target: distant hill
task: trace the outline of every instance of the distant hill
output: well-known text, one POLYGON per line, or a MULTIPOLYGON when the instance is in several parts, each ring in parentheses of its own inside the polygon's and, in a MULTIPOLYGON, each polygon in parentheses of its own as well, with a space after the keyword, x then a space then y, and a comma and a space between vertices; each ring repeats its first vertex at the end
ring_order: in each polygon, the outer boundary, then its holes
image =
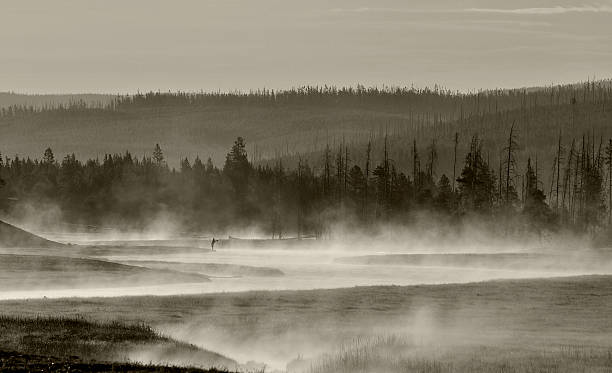
POLYGON ((0 108, 7 108, 11 106, 30 106, 36 108, 42 108, 47 107, 52 108, 61 105, 65 106, 75 103, 81 102, 93 107, 96 106, 102 107, 110 103, 116 96, 105 94, 24 94, 9 92, 0 92, 0 108))
MULTIPOLYGON (((387 133, 395 139, 417 139, 425 143, 437 138, 448 145, 455 132, 461 133, 463 142, 477 130, 495 145, 501 144, 511 123, 515 120, 521 128, 521 135, 536 133, 542 124, 539 118, 572 123, 574 134, 592 130, 593 124, 599 126, 608 120, 612 99, 612 88, 609 80, 560 86, 475 92, 469 94, 432 89, 311 87, 277 92, 265 90, 246 93, 152 93, 118 97, 106 95, 69 95, 57 96, 0 94, 0 153, 11 158, 15 155, 40 158, 45 148, 52 147, 59 161, 64 155, 75 152, 78 159, 103 158, 104 154, 130 152, 137 157, 150 155, 155 144, 160 144, 170 165, 177 167, 180 158, 211 157, 217 165, 222 165, 227 151, 237 136, 245 137, 253 161, 280 156, 290 159, 310 153, 319 154, 328 143, 334 149, 339 143, 362 144, 373 137, 379 140, 387 133), (12 101, 18 106, 10 108, 1 103, 12 101), (45 108, 44 102, 57 102, 45 108)), ((396 147, 397 158, 409 158, 408 141, 401 140, 402 149, 396 147)), ((558 134, 558 128, 548 122, 544 136, 548 140, 558 134)))
MULTIPOLYGON (((612 94, 598 100, 578 101, 574 103, 531 103, 523 108, 500 111, 486 111, 467 115, 463 118, 423 125, 419 124, 414 128, 391 128, 388 132, 387 141, 390 158, 396 168, 412 176, 413 162, 413 147, 415 140, 421 166, 425 168, 430 157, 431 145, 435 139, 436 159, 435 173, 438 177, 444 173, 450 177, 453 172, 455 134, 458 134, 457 157, 457 173, 461 170, 468 152, 471 138, 476 135, 482 140, 484 153, 491 166, 497 173, 500 163, 505 161, 503 151, 506 147, 511 126, 514 125, 517 144, 516 155, 518 164, 517 173, 522 174, 528 157, 537 165, 545 191, 549 192, 551 170, 557 154, 559 137, 561 136, 561 169, 565 170, 572 145, 574 140, 574 156, 581 151, 583 141, 593 155, 604 154, 605 148, 612 137, 612 94)), ((371 141, 372 150, 371 157, 375 165, 381 161, 386 133, 378 131, 371 135, 351 138, 345 144, 351 161, 364 167, 365 163, 367 143, 371 141)), ((298 154, 290 154, 283 157, 283 164, 287 167, 295 167, 300 159, 305 159, 318 170, 323 168, 324 153, 320 150, 298 154)), ((331 156, 334 161, 341 144, 338 141, 330 146, 331 156)))
POLYGON ((34 247, 38 248, 55 247, 60 247, 64 245, 38 236, 16 227, 10 224, 0 221, 0 247, 34 247))

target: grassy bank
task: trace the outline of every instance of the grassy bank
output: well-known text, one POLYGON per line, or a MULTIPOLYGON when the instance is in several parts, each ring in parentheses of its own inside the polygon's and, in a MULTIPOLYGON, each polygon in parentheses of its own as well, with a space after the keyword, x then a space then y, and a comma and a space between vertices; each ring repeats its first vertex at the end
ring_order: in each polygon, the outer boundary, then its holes
POLYGON ((56 256, 0 254, 0 285, 5 289, 15 290, 83 288, 149 285, 175 283, 196 283, 210 281, 205 275, 175 271, 167 269, 152 269, 115 263, 102 260, 56 256))
POLYGON ((309 360, 295 360, 289 367, 289 372, 305 371, 311 373, 338 373, 381 372, 394 373, 405 372, 438 373, 454 372, 461 373, 484 372, 506 373, 551 372, 567 373, 580 372, 612 372, 612 349, 573 345, 534 349, 501 348, 494 346, 480 346, 476 348, 457 347, 449 348, 437 346, 423 346, 415 345, 410 341, 395 335, 375 338, 354 340, 349 344, 341 346, 337 351, 309 360))
MULTIPOLYGON (((508 353, 512 353, 517 363, 532 356, 559 352, 565 345, 596 352, 597 359, 603 359, 612 347, 612 276, 585 276, 560 278, 493 281, 465 284, 362 287, 326 290, 274 291, 157 297, 153 296, 102 298, 47 299, 0 302, 0 313, 8 315, 64 315, 69 316, 82 315, 89 319, 132 323, 145 322, 166 335, 213 350, 243 362, 252 359, 281 366, 301 355, 311 358, 328 354, 356 338, 370 339, 397 334, 416 346, 435 347, 449 354, 419 356, 405 355, 406 345, 398 346, 398 358, 437 362, 454 361, 455 354, 469 360, 483 348, 491 349, 499 359, 493 361, 504 362, 508 353)), ((486 372, 491 366, 484 364, 473 366, 486 372)))
POLYGON ((32 372, 70 372, 74 373, 87 372, 95 372, 99 373, 106 372, 140 373, 149 372, 176 373, 223 373, 227 371, 214 368, 210 369, 202 369, 191 367, 165 366, 146 364, 130 363, 108 362, 87 362, 75 356, 69 357, 60 357, 41 355, 24 354, 16 351, 4 351, 0 350, 0 371, 5 372, 21 373, 32 372))
POLYGON ((201 273, 212 276, 231 276, 240 277, 244 276, 261 277, 277 277, 285 275, 280 269, 273 268, 221 263, 188 263, 161 261, 156 261, 137 260, 133 261, 126 261, 122 263, 133 266, 140 266, 148 268, 157 269, 177 271, 189 273, 201 273))
POLYGON ((56 361, 71 361, 75 359, 82 363, 98 361, 130 362, 139 361, 161 364, 174 363, 202 367, 235 367, 235 362, 218 354, 163 336, 144 324, 128 324, 116 322, 108 322, 88 321, 82 318, 54 317, 38 317, 30 318, 14 316, 0 316, 0 351, 18 351, 19 354, 54 357, 56 361), (142 359, 147 355, 151 359, 142 359))

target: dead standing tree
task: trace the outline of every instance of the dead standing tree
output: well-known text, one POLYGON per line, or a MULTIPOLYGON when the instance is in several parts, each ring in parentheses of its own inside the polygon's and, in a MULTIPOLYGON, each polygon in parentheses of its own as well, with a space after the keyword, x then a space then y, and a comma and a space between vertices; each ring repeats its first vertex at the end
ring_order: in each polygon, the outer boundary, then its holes
MULTIPOLYGON (((562 145, 562 134, 560 130, 559 134, 557 151, 556 162, 555 161, 556 167, 556 210, 558 214, 559 208, 559 193, 560 185, 559 181, 560 177, 560 169, 562 158, 564 153, 564 149, 562 145)), ((554 172, 553 174, 553 179, 554 177, 554 172)))
MULTIPOLYGON (((455 191, 456 173, 457 155, 457 151, 459 136, 457 132, 455 133, 454 142, 454 154, 453 171, 452 190, 453 194, 455 191)), ((462 111, 462 115, 463 117, 463 113, 462 111)))
POLYGON ((515 152, 518 147, 516 140, 515 129, 515 123, 513 123, 510 129, 510 134, 509 132, 507 147, 504 149, 506 154, 505 162, 505 203, 507 207, 511 204, 512 180, 516 172, 516 165, 515 152))
POLYGON ((371 155, 371 141, 368 141, 366 152, 365 176, 364 192, 363 205, 362 207, 363 211, 362 210, 364 220, 367 220, 368 210, 369 194, 368 196, 369 188, 370 169, 371 155))
POLYGON ((417 194, 420 189, 421 185, 420 170, 420 160, 417 148, 416 139, 413 142, 413 147, 412 151, 413 155, 413 179, 415 194, 416 192, 417 194))
POLYGON ((572 180, 572 164, 575 153, 575 139, 573 139, 567 161, 567 166, 566 166, 564 174, 563 191, 561 207, 562 211, 561 217, 564 222, 567 218, 566 216, 570 206, 566 207, 566 196, 569 203, 567 204, 571 206, 572 195, 572 191, 570 187, 572 180))
POLYGON ((608 145, 605 149, 605 164, 607 165, 608 181, 608 224, 612 226, 612 139, 609 139, 608 145))

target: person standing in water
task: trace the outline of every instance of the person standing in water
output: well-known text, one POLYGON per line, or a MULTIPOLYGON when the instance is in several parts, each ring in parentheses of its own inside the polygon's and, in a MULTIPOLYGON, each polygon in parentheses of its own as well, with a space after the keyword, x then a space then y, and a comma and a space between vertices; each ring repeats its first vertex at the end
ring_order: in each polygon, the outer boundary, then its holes
POLYGON ((211 241, 211 251, 215 251, 214 248, 215 243, 216 243, 219 241, 217 240, 213 237, 211 241))

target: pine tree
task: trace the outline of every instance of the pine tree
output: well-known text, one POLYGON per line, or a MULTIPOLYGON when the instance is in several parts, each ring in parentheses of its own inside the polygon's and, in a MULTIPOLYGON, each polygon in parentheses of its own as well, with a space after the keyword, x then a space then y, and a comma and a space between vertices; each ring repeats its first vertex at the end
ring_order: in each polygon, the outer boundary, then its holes
POLYGON ((361 208, 363 203, 363 196, 365 192, 366 186, 366 180, 364 175, 360 167, 355 165, 348 171, 348 194, 354 207, 357 208, 361 208))
POLYGON ((156 165, 158 166, 162 166, 164 161, 164 156, 161 148, 158 143, 157 145, 156 143, 153 153, 153 159, 156 165))
POLYGON ((487 164, 482 156, 482 144, 476 135, 472 139, 470 146, 470 150, 465 159, 465 164, 460 177, 458 180, 459 186, 459 193, 463 207, 465 210, 485 213, 489 212, 492 206, 492 199, 494 191, 494 179, 487 164))
POLYGON ((192 168, 188 159, 186 158, 185 158, 181 160, 180 169, 182 174, 183 173, 187 173, 191 171, 192 169, 192 168))
POLYGON ((43 160, 44 164, 49 165, 51 165, 55 163, 55 160, 53 152, 51 149, 52 148, 48 148, 44 151, 43 160))
POLYGON ((453 200, 453 193, 450 181, 444 173, 440 178, 437 187, 437 193, 435 199, 435 206, 440 210, 444 212, 448 213, 452 210, 453 200))
POLYGON ((238 137, 234 143, 230 151, 226 156, 225 164, 222 172, 228 177, 232 184, 238 202, 243 211, 246 207, 246 201, 249 177, 251 170, 251 166, 248 160, 245 143, 243 137, 238 137))
POLYGON ((539 189, 537 174, 532 167, 531 162, 531 158, 528 158, 527 167, 524 180, 525 180, 525 199, 523 211, 529 222, 530 229, 540 232, 545 228, 551 227, 553 220, 553 215, 545 201, 546 197, 543 191, 539 189))

